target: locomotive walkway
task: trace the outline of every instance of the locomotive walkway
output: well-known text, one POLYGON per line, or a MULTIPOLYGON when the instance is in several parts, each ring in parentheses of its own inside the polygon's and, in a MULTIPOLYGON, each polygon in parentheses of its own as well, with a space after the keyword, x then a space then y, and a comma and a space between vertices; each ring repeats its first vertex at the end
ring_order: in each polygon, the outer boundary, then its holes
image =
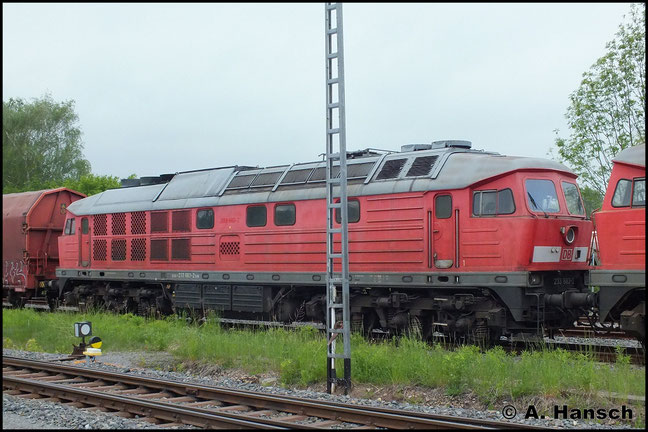
POLYGON ((176 381, 162 380, 40 361, 36 361, 3 356, 3 390, 16 395, 69 404, 80 408, 110 412, 125 417, 139 416, 161 427, 166 427, 187 424, 205 428, 248 428, 281 429, 302 428, 307 429, 340 428, 445 429, 541 429, 536 427, 523 424, 479 419, 460 418, 305 399, 184 383, 176 381))

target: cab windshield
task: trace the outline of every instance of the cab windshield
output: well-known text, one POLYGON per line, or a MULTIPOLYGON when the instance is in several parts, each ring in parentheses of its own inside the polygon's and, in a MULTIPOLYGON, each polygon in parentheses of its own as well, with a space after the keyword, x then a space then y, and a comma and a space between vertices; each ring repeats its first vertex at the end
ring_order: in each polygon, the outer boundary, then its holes
POLYGON ((529 208, 533 211, 537 212, 554 213, 559 212, 560 208, 554 183, 550 180, 538 179, 528 179, 525 183, 529 208))
POLYGON ((565 199, 569 213, 573 215, 585 215, 584 207, 581 200, 577 185, 572 183, 562 182, 562 186, 565 199))

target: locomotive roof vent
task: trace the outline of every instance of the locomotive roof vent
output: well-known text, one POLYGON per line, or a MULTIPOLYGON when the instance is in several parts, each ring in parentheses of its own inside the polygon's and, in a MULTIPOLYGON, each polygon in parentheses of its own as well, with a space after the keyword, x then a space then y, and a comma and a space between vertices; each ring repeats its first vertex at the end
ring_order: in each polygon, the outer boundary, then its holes
POLYGON ((347 158, 352 159, 366 157, 379 156, 385 153, 391 153, 391 150, 385 150, 373 148, 368 148, 360 150, 352 151, 347 151, 347 158))
POLYGON ((447 148, 451 147, 456 148, 462 148, 471 149, 472 145, 471 141, 461 140, 444 140, 440 141, 435 141, 431 143, 431 149, 447 148))
POLYGON ((123 188, 133 187, 140 186, 152 185, 164 183, 168 183, 176 174, 163 174, 159 176, 145 176, 138 179, 121 179, 121 183, 120 187, 123 188))
POLYGON ((431 144, 408 144, 406 145, 402 145, 401 148, 401 152, 408 152, 425 150, 429 150, 433 148, 431 144))
POLYGON ((121 179, 121 188, 133 187, 140 186, 140 179, 121 179))

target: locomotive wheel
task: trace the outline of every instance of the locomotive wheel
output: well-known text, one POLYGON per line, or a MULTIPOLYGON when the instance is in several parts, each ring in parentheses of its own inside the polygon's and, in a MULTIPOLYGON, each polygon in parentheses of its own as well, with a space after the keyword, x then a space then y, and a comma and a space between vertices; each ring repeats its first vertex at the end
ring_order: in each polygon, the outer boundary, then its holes
POLYGON ((466 343, 474 345, 483 348, 487 347, 490 343, 490 332, 489 328, 485 325, 481 324, 474 327, 466 337, 466 343))
POLYGON ((158 312, 159 315, 167 316, 172 314, 173 312, 173 307, 172 303, 169 299, 162 297, 156 297, 156 308, 158 312))
POLYGON ((368 312, 363 314, 362 333, 364 337, 369 338, 371 337, 373 329, 375 328, 378 321, 375 311, 369 310, 368 312))
POLYGON ((84 312, 92 312, 97 310, 103 302, 102 303, 101 299, 93 295, 90 295, 85 297, 83 302, 79 301, 79 309, 84 312))
POLYGON ((418 340, 422 340, 423 332, 423 327, 420 320, 417 316, 410 315, 409 324, 408 328, 406 331, 407 336, 418 340))

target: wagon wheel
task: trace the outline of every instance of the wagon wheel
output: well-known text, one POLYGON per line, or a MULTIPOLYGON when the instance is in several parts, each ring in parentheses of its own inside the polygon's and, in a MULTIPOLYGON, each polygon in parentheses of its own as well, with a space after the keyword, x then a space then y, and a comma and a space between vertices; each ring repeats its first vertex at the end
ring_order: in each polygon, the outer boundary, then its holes
POLYGON ((24 299, 14 291, 10 291, 8 295, 8 300, 11 305, 16 308, 23 308, 24 306, 24 299))
POLYGON ((50 309, 50 311, 55 311, 59 306, 59 300, 56 298, 52 297, 48 297, 48 305, 50 309))

